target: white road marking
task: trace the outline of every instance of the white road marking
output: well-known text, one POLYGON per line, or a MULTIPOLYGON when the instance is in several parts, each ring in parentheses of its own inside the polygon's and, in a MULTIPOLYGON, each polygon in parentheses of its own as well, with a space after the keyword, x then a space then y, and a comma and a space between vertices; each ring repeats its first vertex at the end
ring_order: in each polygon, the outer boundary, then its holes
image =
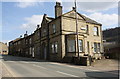
POLYGON ((33 64, 33 66, 45 69, 47 69, 47 68, 37 65, 33 64))
POLYGON ((56 72, 66 75, 73 77, 80 77, 78 76, 66 73, 60 71, 56 71, 56 72))

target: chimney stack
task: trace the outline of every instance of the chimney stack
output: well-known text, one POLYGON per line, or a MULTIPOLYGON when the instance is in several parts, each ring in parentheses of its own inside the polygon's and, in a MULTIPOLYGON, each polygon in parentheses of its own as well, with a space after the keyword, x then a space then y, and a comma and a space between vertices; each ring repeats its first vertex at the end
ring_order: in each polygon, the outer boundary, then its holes
POLYGON ((60 2, 56 2, 55 9, 55 18, 56 18, 62 15, 62 7, 60 2))
POLYGON ((20 35, 20 38, 22 38, 22 35, 20 35))
POLYGON ((46 15, 45 13, 43 17, 47 17, 47 13, 46 15))
POLYGON ((27 30, 26 33, 27 35, 27 30))
POLYGON ((24 37, 27 37, 27 30, 26 33, 25 32, 24 37))

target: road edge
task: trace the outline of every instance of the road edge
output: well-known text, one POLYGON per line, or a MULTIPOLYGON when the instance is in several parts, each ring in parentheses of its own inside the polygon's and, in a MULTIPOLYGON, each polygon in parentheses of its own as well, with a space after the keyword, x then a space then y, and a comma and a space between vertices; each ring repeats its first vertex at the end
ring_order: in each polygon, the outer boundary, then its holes
POLYGON ((17 77, 13 71, 12 73, 12 71, 3 61, 2 59, 1 64, 2 62, 2 66, 4 66, 8 72, 13 76, 11 77, 17 77))

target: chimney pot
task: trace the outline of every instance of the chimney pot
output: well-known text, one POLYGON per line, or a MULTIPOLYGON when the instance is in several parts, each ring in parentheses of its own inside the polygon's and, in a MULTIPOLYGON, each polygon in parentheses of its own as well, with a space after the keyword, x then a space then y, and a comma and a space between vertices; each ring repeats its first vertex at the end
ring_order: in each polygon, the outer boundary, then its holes
POLYGON ((56 2, 56 6, 61 6, 61 3, 60 2, 56 2))
POLYGON ((75 7, 72 7, 73 10, 75 10, 75 7))

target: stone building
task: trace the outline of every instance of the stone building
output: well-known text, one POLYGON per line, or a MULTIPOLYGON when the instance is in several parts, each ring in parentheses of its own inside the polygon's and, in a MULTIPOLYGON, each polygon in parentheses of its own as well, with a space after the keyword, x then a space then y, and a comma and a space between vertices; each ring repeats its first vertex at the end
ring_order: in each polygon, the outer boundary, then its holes
POLYGON ((7 43, 4 43, 0 42, 0 54, 8 54, 8 48, 7 43))
MULTIPOLYGON (((55 9, 55 18, 49 17, 48 18, 47 14, 44 14, 43 19, 41 25, 41 27, 37 26, 37 28, 32 35, 29 35, 25 37, 21 38, 16 42, 23 42, 20 48, 22 51, 24 48, 24 51, 20 53, 25 54, 25 53, 32 56, 30 57, 33 57, 46 60, 57 61, 61 61, 66 58, 68 58, 72 59, 72 57, 77 57, 79 54, 81 58, 82 57, 86 57, 90 56, 95 59, 101 59, 103 51, 102 32, 102 24, 99 23, 79 13, 75 11, 75 8, 68 12, 63 14, 62 11, 62 7, 60 3, 58 2, 56 2, 55 9), (76 23, 76 19, 75 14, 77 14, 78 28, 78 39, 79 51, 77 51, 77 44, 76 23), (25 44, 27 40, 27 43, 29 40, 29 43, 25 44)), ((14 41, 9 43, 10 45, 9 50, 13 50, 11 48, 14 43, 15 43, 14 41)), ((10 51, 11 54, 14 52, 10 51)), ((17 48, 17 47, 18 46, 14 47, 17 48)), ((26 56, 28 55, 24 55, 26 56)))

